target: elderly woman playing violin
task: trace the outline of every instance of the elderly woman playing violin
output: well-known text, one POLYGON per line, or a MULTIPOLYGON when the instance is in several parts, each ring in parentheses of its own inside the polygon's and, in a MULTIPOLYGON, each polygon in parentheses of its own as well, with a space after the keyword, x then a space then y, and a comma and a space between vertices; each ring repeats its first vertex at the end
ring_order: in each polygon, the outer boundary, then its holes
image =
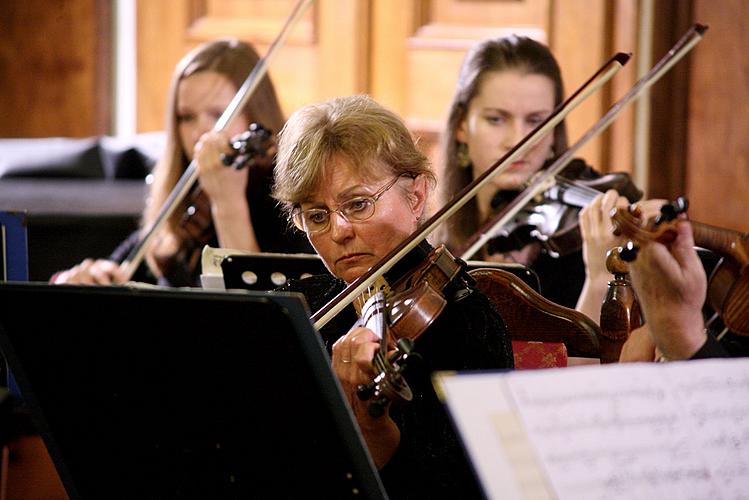
MULTIPOLYGON (((294 224, 305 233, 333 276, 314 276, 291 283, 285 290, 304 292, 313 312, 327 303, 350 283, 360 277, 417 229, 423 218, 434 176, 424 155, 417 149, 407 128, 397 116, 365 96, 353 96, 304 107, 291 115, 280 136, 273 195, 281 202, 294 224)), ((465 497, 478 495, 470 467, 464 460, 459 441, 431 385, 430 375, 433 370, 512 368, 512 348, 502 320, 485 295, 474 289, 463 271, 443 289, 447 306, 415 341, 415 351, 422 357, 418 365, 409 365, 405 376, 414 396, 410 402, 389 405, 382 416, 371 416, 366 403, 357 397, 357 386, 371 382, 376 373, 372 359, 380 346, 379 339, 371 329, 351 326, 356 322, 356 306, 349 306, 320 330, 332 356, 332 367, 338 377, 391 498, 465 497)), ((388 293, 390 285, 423 262, 433 248, 423 241, 371 286, 388 293)))

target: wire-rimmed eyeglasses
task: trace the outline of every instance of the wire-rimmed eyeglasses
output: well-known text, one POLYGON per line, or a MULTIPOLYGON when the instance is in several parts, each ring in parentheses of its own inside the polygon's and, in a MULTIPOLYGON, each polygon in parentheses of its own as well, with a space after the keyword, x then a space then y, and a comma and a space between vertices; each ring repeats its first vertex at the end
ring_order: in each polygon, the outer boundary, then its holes
POLYGON ((296 227, 304 231, 308 234, 313 234, 322 232, 329 228, 332 213, 337 213, 349 222, 362 222, 372 217, 375 211, 375 204, 385 192, 392 188, 401 176, 395 177, 375 193, 369 196, 358 196, 344 202, 336 209, 332 210, 327 208, 313 208, 302 210, 301 207, 296 207, 292 213, 292 218, 296 227))

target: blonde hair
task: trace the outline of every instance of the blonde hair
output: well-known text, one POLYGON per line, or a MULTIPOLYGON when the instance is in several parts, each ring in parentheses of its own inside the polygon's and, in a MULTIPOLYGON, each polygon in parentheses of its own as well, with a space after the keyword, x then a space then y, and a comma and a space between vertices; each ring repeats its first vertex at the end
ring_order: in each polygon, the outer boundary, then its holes
POLYGON ((390 171, 381 173, 414 177, 425 175, 432 187, 436 181, 427 158, 417 147, 409 130, 398 116, 366 95, 335 98, 323 103, 307 105, 292 114, 279 135, 278 152, 274 174, 275 179, 273 197, 281 203, 288 218, 296 206, 312 197, 326 174, 333 157, 343 157, 354 170, 353 174, 363 178, 369 178, 380 173, 372 171, 373 161, 385 165, 390 171))
MULTIPOLYGON (((142 221, 142 228, 147 228, 155 221, 167 198, 189 163, 179 136, 177 114, 177 103, 178 87, 182 80, 199 72, 210 71, 218 73, 226 77, 239 89, 260 58, 256 51, 248 44, 237 39, 227 38, 204 43, 186 54, 176 66, 172 76, 168 94, 165 128, 167 137, 165 152, 155 166, 153 172, 153 179, 142 221)), ((248 122, 257 122, 277 133, 284 124, 283 114, 271 81, 267 75, 261 81, 256 90, 241 112, 248 122)), ((175 229, 186 208, 186 202, 183 207, 176 209, 165 227, 165 236, 170 236, 177 241, 181 241, 175 229)), ((147 253, 153 255, 153 246, 147 253)))

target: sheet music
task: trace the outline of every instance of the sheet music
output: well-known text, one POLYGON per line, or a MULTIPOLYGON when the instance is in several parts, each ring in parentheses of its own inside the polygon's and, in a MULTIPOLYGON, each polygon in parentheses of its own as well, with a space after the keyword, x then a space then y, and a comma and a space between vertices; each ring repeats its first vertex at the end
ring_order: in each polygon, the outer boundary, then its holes
POLYGON ((464 415, 456 420, 462 436, 468 427, 483 427, 483 439, 464 437, 473 460, 488 463, 477 466, 489 498, 545 498, 520 487, 520 496, 509 496, 493 476, 510 462, 510 482, 521 486, 519 463, 535 474, 546 493, 553 492, 552 499, 630 499, 634 498, 683 499, 749 499, 749 359, 692 361, 679 363, 614 365, 465 376, 460 388, 455 383, 446 395, 450 412, 464 415), (513 434, 508 415, 515 415, 520 427, 513 434), (479 399, 501 400, 491 408, 479 399), (494 436, 491 447, 487 436, 494 436), (499 446, 500 457, 493 456, 499 446))

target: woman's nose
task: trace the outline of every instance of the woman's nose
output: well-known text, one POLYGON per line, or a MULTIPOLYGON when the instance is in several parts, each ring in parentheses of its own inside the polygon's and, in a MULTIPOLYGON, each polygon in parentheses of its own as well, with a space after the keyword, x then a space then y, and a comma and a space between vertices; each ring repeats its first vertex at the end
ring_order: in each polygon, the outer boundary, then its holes
POLYGON ((349 238, 353 235, 353 226, 343 215, 338 212, 332 212, 330 215, 330 233, 333 240, 337 242, 342 242, 349 238))
POLYGON ((523 140, 532 129, 526 126, 520 121, 518 121, 513 128, 514 132, 514 136, 513 140, 514 140, 513 146, 517 145, 517 144, 523 140))
POLYGON ((503 139, 503 145, 504 149, 508 151, 518 144, 525 136, 525 129, 522 124, 517 121, 513 121, 510 125, 505 131, 503 139))
POLYGON ((215 118, 211 115, 205 113, 199 114, 197 129, 200 135, 201 136, 214 128, 216 122, 215 118))

